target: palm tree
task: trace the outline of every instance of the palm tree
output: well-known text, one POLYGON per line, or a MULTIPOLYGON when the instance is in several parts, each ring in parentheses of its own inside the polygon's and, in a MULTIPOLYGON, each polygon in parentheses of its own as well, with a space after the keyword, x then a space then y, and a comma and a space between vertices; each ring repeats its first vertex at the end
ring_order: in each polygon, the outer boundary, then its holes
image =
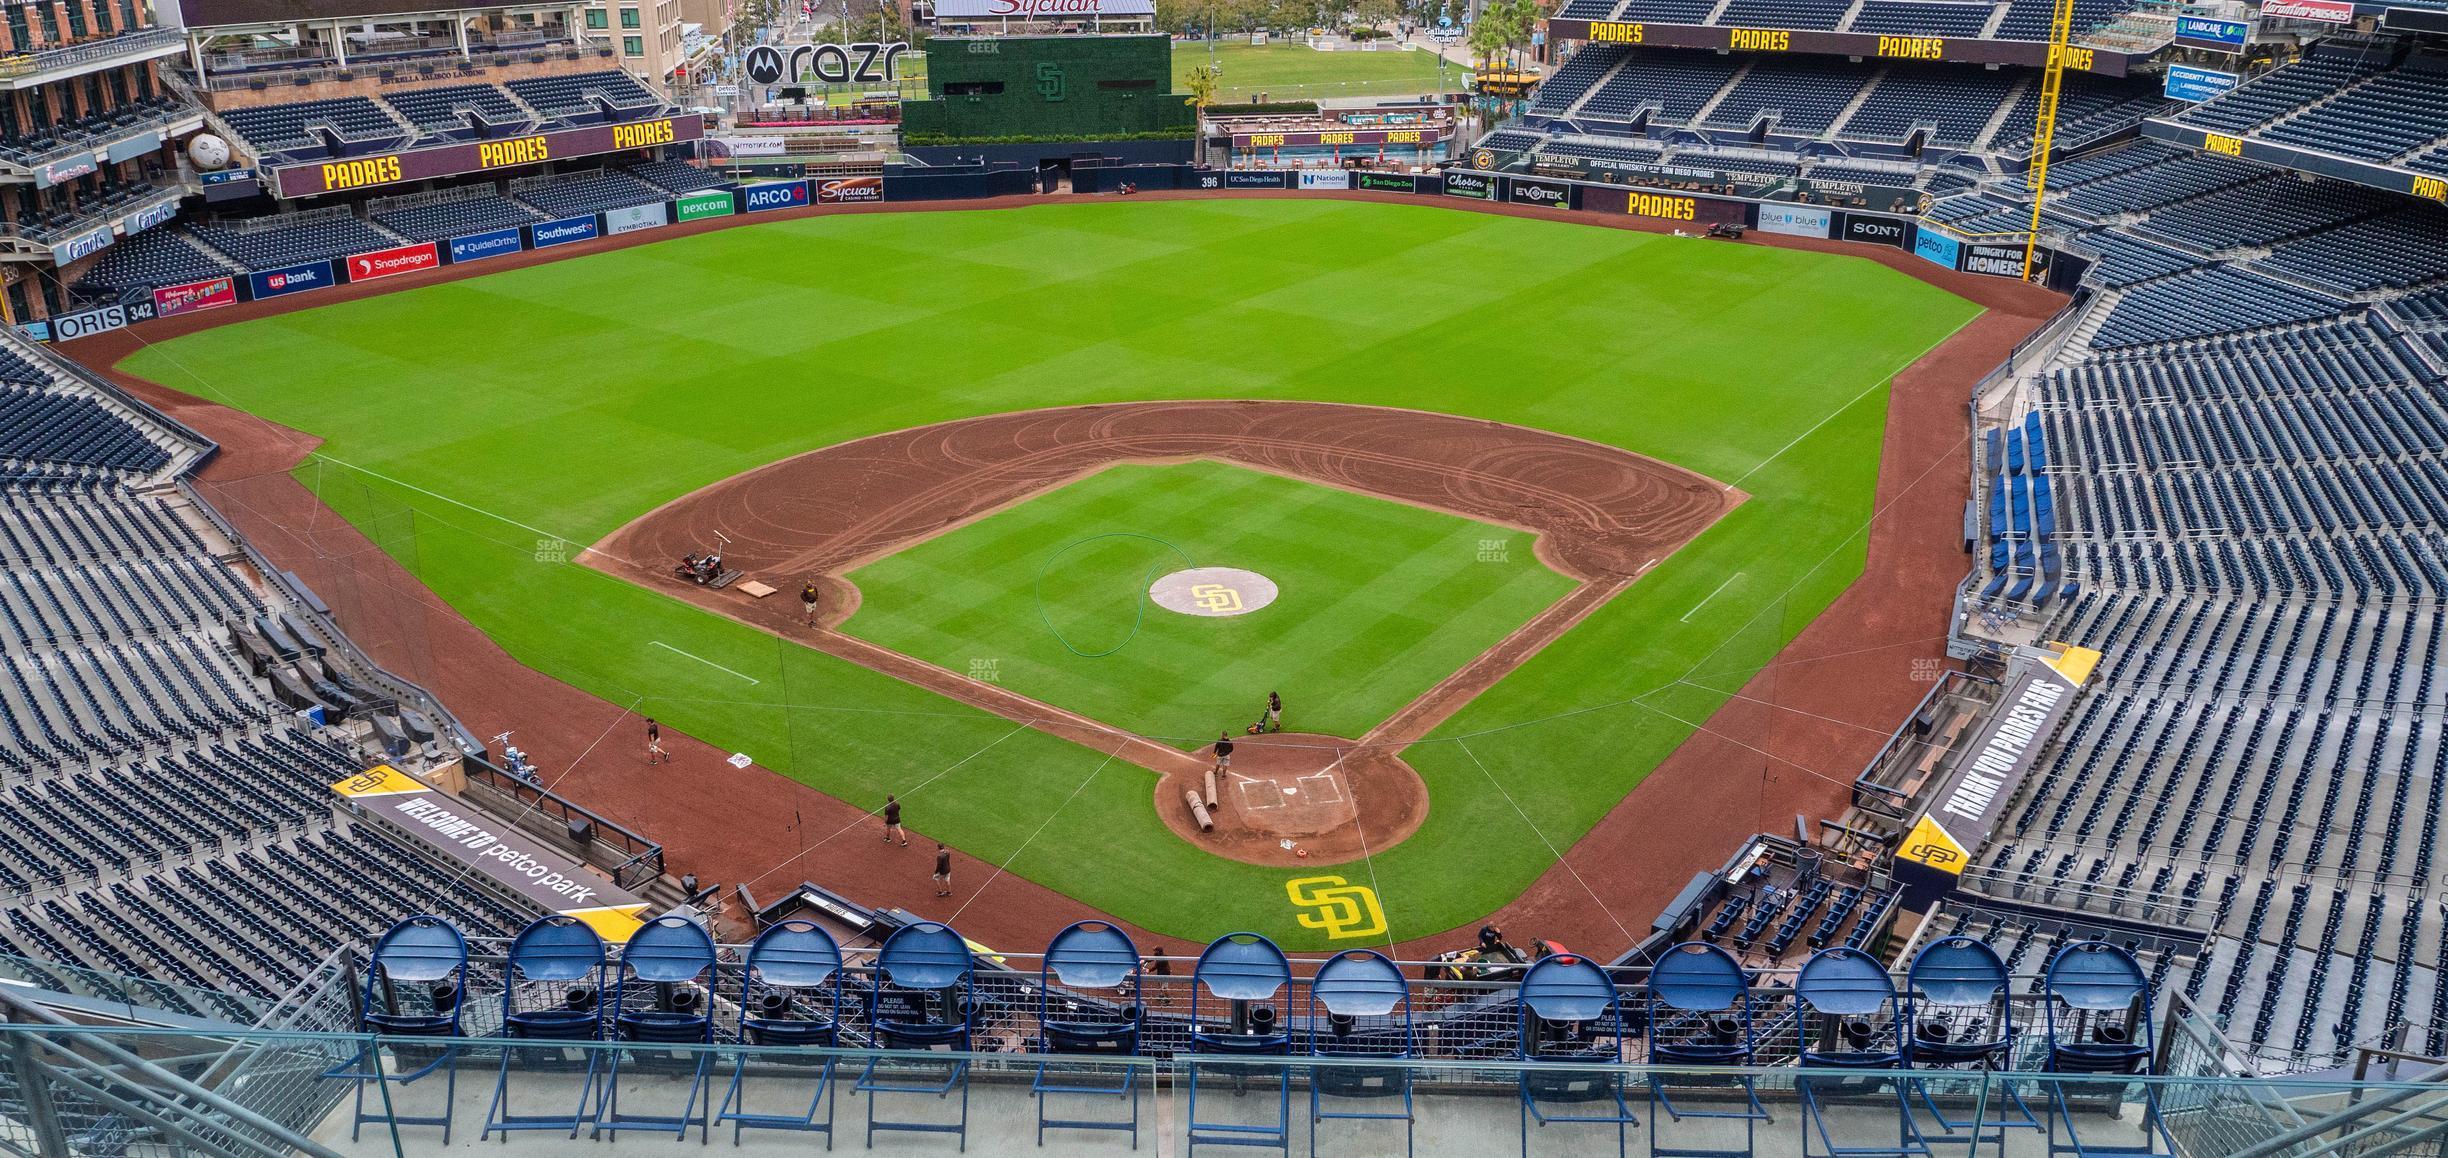
POLYGON ((1220 70, 1213 64, 1194 67, 1186 76, 1184 82, 1188 95, 1187 103, 1197 109, 1202 110, 1215 103, 1220 86, 1220 70))

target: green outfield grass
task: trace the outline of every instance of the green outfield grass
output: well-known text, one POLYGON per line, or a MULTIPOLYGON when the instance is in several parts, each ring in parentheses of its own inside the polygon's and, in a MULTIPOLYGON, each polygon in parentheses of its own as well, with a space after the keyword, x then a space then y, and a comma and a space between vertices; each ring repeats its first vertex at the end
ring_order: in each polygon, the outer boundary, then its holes
MULTIPOLYGON (((1465 90, 1470 73, 1468 67, 1448 62, 1440 79, 1439 56, 1425 47, 1407 51, 1391 45, 1372 51, 1348 50, 1320 51, 1298 42, 1277 42, 1259 46, 1249 45, 1246 35, 1236 39, 1219 39, 1213 46, 1213 61, 1221 68, 1219 98, 1227 103, 1249 99, 1256 92, 1266 92, 1271 100, 1313 100, 1362 95, 1403 95, 1465 90)), ((1185 41, 1174 44, 1173 75, 1176 91, 1183 91, 1190 70, 1210 63, 1210 45, 1203 41, 1185 41)))
POLYGON ((1270 689, 1288 698, 1295 730, 1358 737, 1572 589, 1573 583, 1534 560, 1532 536, 1467 519, 1220 463, 1114 467, 858 569, 851 574, 863 598, 846 632, 959 673, 979 663, 1002 686, 1107 723, 1195 748, 1222 729, 1253 720, 1270 689), (1277 602, 1239 617, 1198 617, 1156 608, 1144 597, 1150 578, 1194 566, 1253 570, 1279 584, 1277 602))
POLYGON ((523 662, 865 807, 900 791, 926 834, 1173 938, 1255 928, 1303 950, 1328 946, 1285 902, 1286 873, 1218 860, 1172 837, 1151 809, 1152 774, 568 562, 538 540, 589 542, 677 495, 781 457, 854 438, 962 417, 1060 405, 1175 398, 1306 399, 1422 408, 1527 425, 1651 454, 1749 491, 1748 501, 1404 754, 1434 794, 1427 823, 1404 844, 1340 871, 1375 882, 1398 940, 1472 922, 1523 890, 1860 571, 1890 376, 1978 312, 1971 304, 1865 260, 1409 205, 1210 199, 1058 202, 1015 210, 829 216, 741 227, 220 327, 143 350, 125 369, 324 438, 301 478, 523 662))

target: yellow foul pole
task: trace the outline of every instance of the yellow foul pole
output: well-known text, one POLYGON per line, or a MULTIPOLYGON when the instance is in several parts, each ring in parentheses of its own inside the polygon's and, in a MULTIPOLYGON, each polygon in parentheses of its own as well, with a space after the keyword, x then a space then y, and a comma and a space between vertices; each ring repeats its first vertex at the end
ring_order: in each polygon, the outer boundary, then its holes
POLYGON ((2031 164, 2028 175, 2033 207, 2023 266, 2024 281, 2034 280, 2037 245, 2047 188, 2047 177, 2064 71, 2067 61, 2073 14, 2073 0, 2055 0, 2041 96, 2036 115, 2031 164))

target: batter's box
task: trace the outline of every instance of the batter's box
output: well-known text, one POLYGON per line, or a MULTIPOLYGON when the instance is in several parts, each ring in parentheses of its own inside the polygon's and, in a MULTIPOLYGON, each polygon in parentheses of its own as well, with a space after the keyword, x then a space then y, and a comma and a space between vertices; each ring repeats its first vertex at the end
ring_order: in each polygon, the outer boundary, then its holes
POLYGON ((1237 777, 1236 787, 1240 795, 1242 808, 1249 811, 1260 811, 1284 808, 1288 795, 1277 780, 1269 778, 1259 779, 1237 777))
POLYGON ((1339 779, 1333 772, 1320 772, 1296 778, 1295 783, 1311 805, 1328 806, 1342 803, 1344 799, 1339 779))

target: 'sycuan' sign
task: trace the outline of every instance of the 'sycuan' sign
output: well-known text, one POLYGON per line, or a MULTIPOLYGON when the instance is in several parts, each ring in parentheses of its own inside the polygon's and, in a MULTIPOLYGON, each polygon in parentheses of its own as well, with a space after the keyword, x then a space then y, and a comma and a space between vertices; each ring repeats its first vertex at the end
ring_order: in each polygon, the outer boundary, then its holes
POLYGON ((816 201, 823 204, 868 203, 884 201, 884 186, 882 177, 856 177, 816 181, 816 201))
POLYGON ((598 125, 503 140, 461 143, 366 157, 340 159, 272 169, 275 190, 280 197, 299 197, 413 181, 700 139, 703 121, 695 115, 688 115, 613 125, 598 125))
POLYGON ((934 7, 938 22, 986 19, 1008 20, 1085 19, 1113 16, 1146 16, 1154 14, 1153 0, 940 0, 934 7))

